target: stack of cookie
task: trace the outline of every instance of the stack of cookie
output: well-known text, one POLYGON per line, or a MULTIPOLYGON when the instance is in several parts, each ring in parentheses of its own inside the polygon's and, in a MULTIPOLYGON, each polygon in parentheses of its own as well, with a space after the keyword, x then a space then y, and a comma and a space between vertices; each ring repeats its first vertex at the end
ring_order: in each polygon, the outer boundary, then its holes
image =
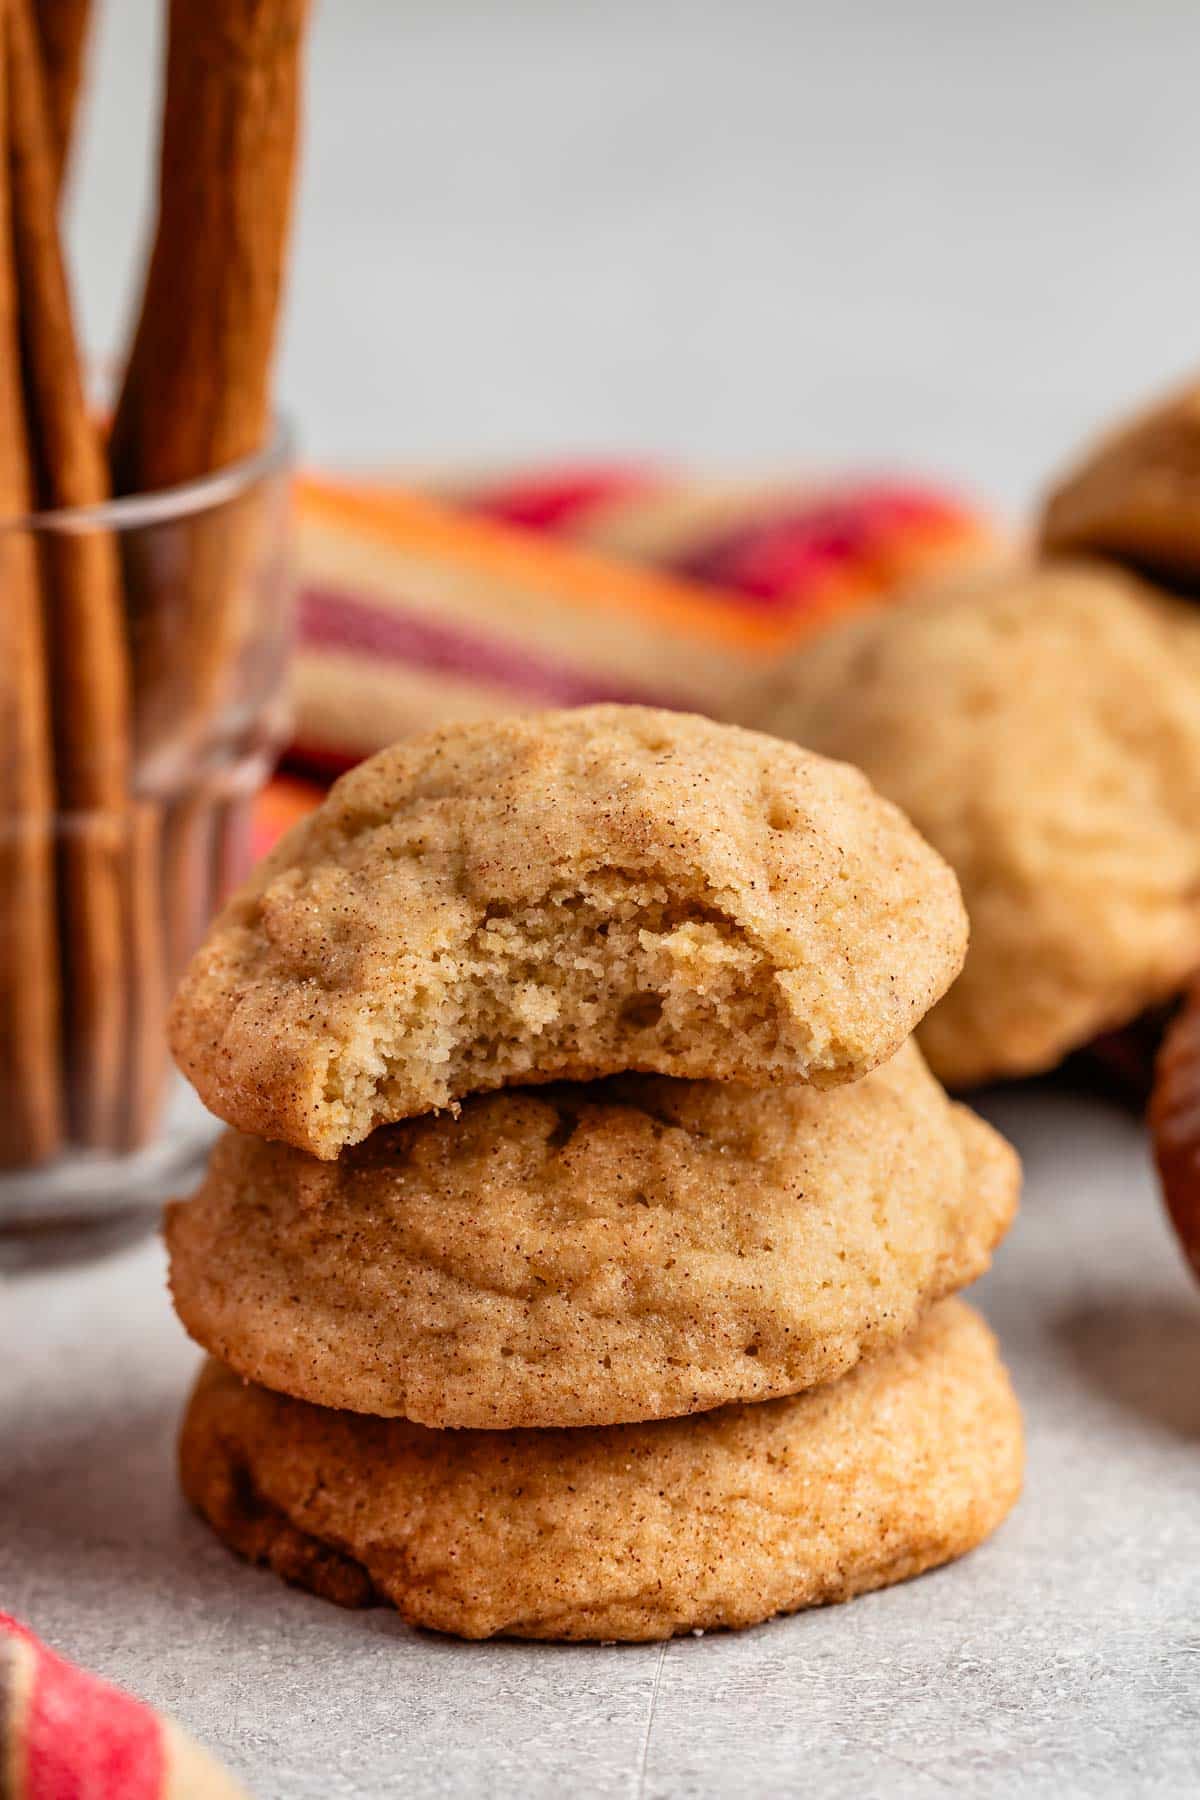
POLYGON ((1020 1487, 1021 1441, 1016 1405, 986 1326, 951 1294, 983 1271, 1014 1210, 1019 1171, 1009 1147, 933 1081, 909 1035, 961 966, 967 929, 954 876, 858 772, 751 732, 645 709, 606 707, 441 731, 384 753, 343 779, 218 920, 173 1009, 174 1050, 206 1102, 231 1123, 198 1194, 168 1216, 173 1298, 187 1329, 211 1354, 188 1409, 180 1454, 185 1492, 227 1543, 289 1579, 345 1604, 392 1601, 410 1621, 466 1635, 643 1639, 759 1619, 896 1581, 970 1549, 1002 1519, 1020 1487))

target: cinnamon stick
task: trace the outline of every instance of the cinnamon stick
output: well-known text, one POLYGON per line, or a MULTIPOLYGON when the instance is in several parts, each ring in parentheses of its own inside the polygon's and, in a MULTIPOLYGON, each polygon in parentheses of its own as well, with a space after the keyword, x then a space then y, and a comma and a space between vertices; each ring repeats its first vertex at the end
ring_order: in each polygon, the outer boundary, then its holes
POLYGON ((261 448, 270 427, 270 382, 292 206, 300 98, 302 38, 309 0, 171 0, 157 226, 138 324, 112 431, 112 456, 116 488, 123 494, 168 486, 202 476, 261 448))
MULTIPOLYGON (((60 832, 61 920, 64 974, 64 1070, 72 1136, 81 1143, 116 1148, 121 1138, 127 980, 121 866, 127 849, 123 815, 130 793, 130 698, 118 553, 107 530, 45 536, 39 540, 45 594, 60 832)), ((109 477, 102 439, 88 410, 56 222, 57 164, 31 0, 8 0, 6 34, 11 93, 9 131, 13 226, 29 432, 35 460, 37 505, 42 509, 93 506, 109 498, 109 477)))
MULTIPOLYGON (((117 491, 126 493, 161 489, 209 474, 262 449, 271 429, 271 379, 293 198, 307 0, 171 0, 156 231, 137 326, 114 421, 110 453, 117 491)), ((211 796, 197 786, 193 769, 211 755, 225 682, 243 641, 261 524, 253 492, 190 521, 184 554, 164 582, 161 566, 130 545, 125 566, 138 704, 134 729, 140 753, 154 759, 178 794, 164 823, 164 889, 167 918, 176 923, 168 964, 173 979, 194 947, 195 921, 211 908, 213 819, 220 776, 211 796)))
MULTIPOLYGON (((170 0, 157 224, 139 319, 114 420, 110 453, 118 493, 146 492, 202 477, 261 449, 271 427, 270 384, 293 196, 300 94, 302 36, 309 0, 170 0)), ((189 591, 165 607, 153 580, 140 580, 132 594, 135 656, 147 673, 139 692, 164 691, 164 703, 140 715, 139 726, 151 742, 179 736, 182 707, 201 723, 212 702, 236 621, 238 554, 217 518, 199 520, 193 534, 189 591), (185 675, 188 692, 166 689, 158 678, 167 665, 185 675)))
POLYGON ((153 1134, 159 1122, 168 1067, 165 1039, 165 1019, 169 999, 163 935, 163 898, 159 880, 162 863, 162 811, 156 800, 136 800, 126 815, 127 837, 123 861, 129 1020, 125 1107, 122 1120, 122 1143, 131 1150, 145 1143, 153 1134))
MULTIPOLYGON (((58 1062, 58 977, 54 867, 54 795, 45 652, 36 560, 31 538, 19 530, 0 531, 0 764, 4 777, 0 793, 0 1063, 0 1166, 20 1166, 44 1160, 57 1150, 62 1136, 62 1106, 58 1062)), ((12 197, 9 158, 0 158, 0 515, 9 520, 30 511, 33 486, 22 399, 17 288, 12 249, 12 197)), ((9 140, 9 112, 15 85, 7 29, 0 31, 0 144, 9 140)))
POLYGON ((43 72, 52 150, 54 187, 56 194, 61 188, 70 151, 91 13, 91 0, 38 0, 35 17, 40 63, 43 72))

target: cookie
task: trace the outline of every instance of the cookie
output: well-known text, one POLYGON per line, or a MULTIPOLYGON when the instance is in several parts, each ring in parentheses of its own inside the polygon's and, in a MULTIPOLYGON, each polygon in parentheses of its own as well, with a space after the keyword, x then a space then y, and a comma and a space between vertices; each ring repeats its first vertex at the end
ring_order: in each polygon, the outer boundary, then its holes
POLYGON ((859 1077, 892 1054, 959 969, 967 927, 953 874, 860 775, 766 738, 690 716, 639 708, 599 707, 442 730, 398 745, 342 777, 319 810, 290 833, 219 919, 185 979, 171 1016, 173 1051, 208 1106, 232 1125, 330 1158, 381 1124, 449 1105, 470 1092, 553 1078, 587 1079, 628 1069, 758 1084, 802 1078, 823 1086, 859 1077))
POLYGON ((230 1132, 218 1146, 199 1194, 171 1210, 166 1227, 175 1305, 193 1338, 239 1373, 268 1387, 327 1406, 413 1419, 431 1427, 583 1426, 652 1419, 793 1392, 842 1375, 861 1356, 898 1341, 931 1302, 977 1278, 1012 1218, 1020 1179, 1016 1156, 989 1126, 946 1099, 912 1045, 859 1083, 833 1090, 751 1089, 646 1076, 473 1097, 457 1119, 444 1115, 384 1129, 334 1164, 230 1132))
POLYGON ((1200 1277, 1200 986, 1194 986, 1168 1028, 1157 1060, 1149 1111, 1149 1119, 1157 1167, 1167 1209, 1193 1273, 1200 1277))
POLYGON ((1053 552, 1085 552, 1122 561, 1171 582, 1191 587, 1200 579, 1200 386, 1193 385, 1161 402, 1103 439, 1065 476, 1046 500, 1041 529, 1042 542, 1053 552))
POLYGON ((1048 563, 920 598, 824 634, 752 698, 752 716, 822 752, 854 761, 899 805, 958 872, 971 921, 970 948, 963 975, 920 1028, 919 1040, 935 1072, 953 1087, 1048 1069, 1071 1050, 1177 991, 1200 956, 1200 615, 1103 564, 1048 563))
POLYGON ((329 1411, 249 1385, 214 1361, 206 1365, 186 1413, 180 1449, 183 1490, 225 1543, 296 1584, 347 1606, 390 1601, 410 1623, 470 1637, 651 1640, 695 1629, 748 1626, 780 1613, 850 1597, 920 1573, 974 1547, 997 1526, 1018 1498, 1023 1446, 1018 1408, 988 1328, 966 1305, 949 1300, 932 1311, 907 1343, 802 1396, 653 1423, 574 1431, 438 1433, 411 1423, 329 1411))

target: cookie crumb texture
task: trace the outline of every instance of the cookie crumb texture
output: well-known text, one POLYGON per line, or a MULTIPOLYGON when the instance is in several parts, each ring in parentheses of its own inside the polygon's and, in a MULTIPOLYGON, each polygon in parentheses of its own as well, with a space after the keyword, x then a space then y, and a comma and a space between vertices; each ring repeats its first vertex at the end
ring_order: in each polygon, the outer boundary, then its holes
POLYGON ((968 1306, 949 1300, 933 1310, 907 1343, 811 1394, 677 1420, 580 1432, 436 1432, 405 1422, 331 1412, 251 1386, 212 1361, 201 1374, 182 1428, 181 1471, 187 1497, 231 1547, 286 1579, 345 1606, 393 1603, 410 1623, 470 1637, 654 1640, 697 1629, 746 1626, 802 1607, 838 1601, 918 1574, 972 1549, 1000 1523, 1020 1493, 1023 1443, 1018 1408, 989 1330, 968 1306))
POLYGON ((175 999, 170 1032, 175 1056, 212 1111, 244 1131, 288 1142, 327 1160, 381 1124, 448 1106, 470 1092, 554 1078, 586 1079, 627 1070, 758 1084, 799 1079, 826 1086, 857 1078, 893 1054, 962 966, 967 928, 955 878, 895 808, 854 771, 751 732, 653 709, 600 707, 442 730, 395 746, 341 778, 317 813, 292 831, 217 921, 175 999))
POLYGON ((964 973, 919 1029, 919 1041, 936 1074, 953 1087, 1046 1070, 1101 1031, 1121 1025, 1181 988, 1200 958, 1200 616, 1112 567, 1055 561, 942 591, 825 634, 767 684, 746 709, 755 719, 824 753, 856 762, 908 815, 957 872, 972 924, 964 973))
POLYGON ((333 1164, 231 1132, 219 1143, 199 1194, 169 1211, 167 1230, 174 1301, 187 1329, 214 1356, 263 1386, 326 1406, 413 1419, 431 1427, 585 1426, 648 1420, 786 1394, 832 1379, 908 1334, 928 1305, 980 1276, 1014 1212, 1020 1175, 1015 1153, 981 1120, 948 1101, 912 1044, 856 1085, 757 1089, 643 1076, 577 1086, 516 1090, 468 1099, 458 1119, 443 1115, 381 1130, 333 1164))

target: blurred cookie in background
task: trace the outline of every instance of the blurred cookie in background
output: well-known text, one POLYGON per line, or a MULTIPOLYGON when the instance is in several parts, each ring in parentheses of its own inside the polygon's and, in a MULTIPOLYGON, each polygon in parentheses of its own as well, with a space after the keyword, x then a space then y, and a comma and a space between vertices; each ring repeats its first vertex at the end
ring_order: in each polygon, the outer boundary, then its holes
POLYGON ((1175 392, 1103 438, 1054 487, 1046 500, 1041 526, 1042 543, 1051 552, 1084 552, 1129 564, 1172 586, 1200 587, 1200 385, 1195 383, 1175 392))
POLYGON ((757 686, 742 712, 759 727, 860 766, 957 870, 972 923, 965 972, 920 1027, 920 1043, 937 1075, 957 1087, 1047 1070, 1098 1034, 1120 1027, 1180 990, 1200 961, 1200 615, 1114 566, 1063 559, 961 582, 825 632, 757 686))
MULTIPOLYGON (((1200 385, 1194 382, 1174 391, 1103 437, 1060 480, 1046 498, 1040 532, 1042 542, 1049 551, 1083 551, 1146 573, 1187 598, 1200 597, 1200 385)), ((1200 1140, 1197 1100, 1200 1081, 1200 1002, 1192 995, 1162 1042, 1175 1007, 1153 1011, 1131 1029, 1110 1035, 1095 1047, 1100 1061, 1125 1091, 1142 1101, 1153 1093, 1151 1113, 1157 1156, 1171 1213, 1194 1263, 1200 1251, 1200 1179, 1196 1174, 1200 1140)))
POLYGON ((1192 987, 1167 1032, 1157 1063, 1150 1108, 1150 1121, 1157 1166, 1167 1209, 1192 1270, 1200 1280, 1200 983, 1192 987))

